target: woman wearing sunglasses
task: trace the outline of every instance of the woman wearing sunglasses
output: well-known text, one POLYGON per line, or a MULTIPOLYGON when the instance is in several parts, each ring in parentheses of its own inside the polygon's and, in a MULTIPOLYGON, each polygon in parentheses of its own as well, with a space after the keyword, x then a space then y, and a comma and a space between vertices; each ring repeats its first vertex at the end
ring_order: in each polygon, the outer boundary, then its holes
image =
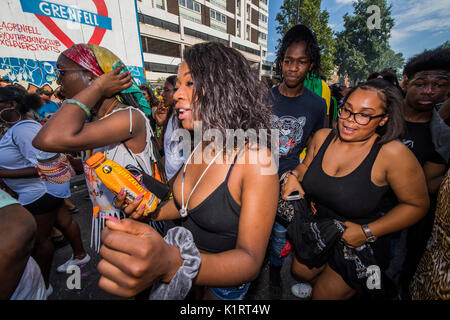
MULTIPOLYGON (((62 95, 67 99, 62 106, 38 133, 33 141, 35 147, 42 150, 56 152, 72 152, 83 151, 83 161, 97 151, 103 152, 110 159, 125 167, 131 165, 150 175, 154 174, 153 164, 157 162, 159 156, 153 142, 153 135, 147 116, 151 114, 151 110, 141 91, 132 79, 131 73, 120 59, 112 52, 106 48, 91 44, 75 44, 60 55, 56 64, 57 81, 60 86, 62 95)), ((90 170, 88 166, 84 166, 85 174, 93 208, 91 246, 98 251, 100 247, 100 232, 103 226, 102 216, 122 217, 121 210, 114 206, 114 195, 90 170)), ((83 170, 83 165, 79 160, 78 163, 71 163, 78 169, 83 170)))
MULTIPOLYGON (((299 257, 303 254, 297 250, 292 265, 292 272, 303 281, 309 282, 313 286, 312 299, 348 299, 357 293, 364 295, 378 290, 370 290, 370 268, 381 271, 377 275, 382 281, 380 287, 386 290, 383 273, 389 261, 390 234, 411 226, 421 219, 428 209, 429 203, 424 175, 419 163, 409 149, 397 140, 404 132, 403 107, 402 97, 396 88, 382 79, 375 79, 359 85, 350 91, 338 112, 338 121, 336 129, 322 129, 315 134, 309 146, 306 158, 288 177, 282 189, 283 198, 297 190, 307 199, 313 213, 312 221, 318 225, 327 218, 341 226, 342 235, 331 250, 326 262, 320 265, 310 261, 306 263, 299 257), (384 215, 379 211, 379 206, 390 187, 398 198, 398 205, 384 215), (368 250, 373 265, 369 266, 362 263, 363 259, 358 256, 363 249, 368 250), (342 252, 335 251, 336 246, 341 246, 342 252)), ((319 240, 327 235, 323 234, 316 237, 319 240)))

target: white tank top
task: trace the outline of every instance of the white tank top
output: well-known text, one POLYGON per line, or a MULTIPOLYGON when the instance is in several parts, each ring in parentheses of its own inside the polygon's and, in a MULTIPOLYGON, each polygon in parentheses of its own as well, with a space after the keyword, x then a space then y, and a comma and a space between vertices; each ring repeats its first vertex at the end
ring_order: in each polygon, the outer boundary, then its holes
MULTIPOLYGON (((130 132, 132 132, 132 120, 133 110, 137 111, 144 117, 146 125, 146 146, 142 152, 136 154, 128 151, 123 143, 119 143, 95 149, 91 152, 86 152, 83 156, 83 163, 93 154, 97 152, 103 152, 107 158, 114 161, 124 167, 130 164, 138 168, 144 169, 147 174, 152 175, 152 168, 150 160, 155 161, 151 139, 153 135, 149 121, 143 112, 136 108, 128 107, 114 110, 108 116, 118 111, 129 110, 130 132)), ((94 171, 84 163, 84 167, 86 182, 90 197, 94 207, 96 206, 100 209, 96 218, 94 214, 92 215, 91 238, 90 246, 98 252, 100 248, 100 234, 105 225, 106 220, 101 218, 102 214, 115 217, 119 219, 123 217, 119 209, 114 207, 114 195, 97 177, 94 171)))

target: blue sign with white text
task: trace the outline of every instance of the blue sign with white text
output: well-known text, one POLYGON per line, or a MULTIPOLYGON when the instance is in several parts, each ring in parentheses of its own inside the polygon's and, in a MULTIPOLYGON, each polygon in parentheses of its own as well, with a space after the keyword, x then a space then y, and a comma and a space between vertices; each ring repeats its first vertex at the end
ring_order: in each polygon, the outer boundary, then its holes
POLYGON ((23 11, 31 13, 75 22, 82 24, 98 27, 109 30, 112 30, 112 25, 111 18, 107 17, 91 12, 73 7, 40 0, 20 0, 23 11))

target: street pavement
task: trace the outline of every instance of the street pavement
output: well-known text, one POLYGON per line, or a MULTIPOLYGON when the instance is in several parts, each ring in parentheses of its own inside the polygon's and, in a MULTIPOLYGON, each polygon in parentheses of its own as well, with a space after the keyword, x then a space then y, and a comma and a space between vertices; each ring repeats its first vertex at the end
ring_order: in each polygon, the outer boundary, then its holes
MULTIPOLYGON (((53 258, 50 280, 53 287, 53 293, 47 298, 50 300, 128 300, 109 294, 98 287, 98 283, 100 276, 96 268, 100 260, 100 256, 90 246, 92 207, 85 184, 83 175, 79 175, 74 178, 71 183, 72 201, 79 209, 78 213, 72 214, 72 218, 79 224, 82 238, 85 249, 92 258, 87 264, 81 266, 81 277, 80 288, 72 288, 74 283, 74 273, 57 273, 56 268, 68 260, 72 254, 72 250, 68 242, 64 241, 58 245, 53 258)), ((266 258, 259 276, 251 285, 245 300, 273 300, 272 291, 269 282, 269 267, 266 258)), ((292 258, 290 254, 286 259, 281 272, 282 288, 281 300, 299 300, 297 297, 293 296, 290 290, 291 286, 296 283, 290 272, 290 263, 292 258)))

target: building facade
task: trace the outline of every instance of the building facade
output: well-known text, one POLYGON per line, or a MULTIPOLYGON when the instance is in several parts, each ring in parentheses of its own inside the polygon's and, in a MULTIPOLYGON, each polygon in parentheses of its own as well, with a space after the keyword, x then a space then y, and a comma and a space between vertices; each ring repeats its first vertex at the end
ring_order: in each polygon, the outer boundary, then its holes
POLYGON ((261 77, 270 75, 270 63, 266 62, 268 29, 268 10, 269 0, 137 0, 138 16, 146 77, 150 82, 154 83, 176 73, 177 67, 181 62, 184 49, 197 43, 208 41, 216 41, 221 42, 240 51, 251 64, 253 68, 258 70, 261 77))

